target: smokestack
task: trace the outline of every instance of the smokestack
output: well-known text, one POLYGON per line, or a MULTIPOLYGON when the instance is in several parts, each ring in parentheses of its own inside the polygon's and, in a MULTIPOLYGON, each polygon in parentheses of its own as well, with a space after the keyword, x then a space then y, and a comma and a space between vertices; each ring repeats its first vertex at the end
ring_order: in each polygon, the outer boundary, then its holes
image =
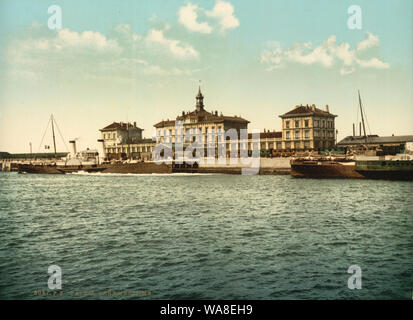
POLYGON ((105 160, 106 156, 105 147, 105 143, 103 139, 98 139, 97 142, 99 142, 99 150, 98 148, 99 156, 99 163, 103 162, 105 160))
POLYGON ((353 122, 353 138, 355 135, 355 125, 353 122))
POLYGON ((71 148, 71 155, 73 158, 76 157, 76 141, 74 140, 70 140, 72 141, 69 141, 71 148))
POLYGON ((328 114, 329 112, 329 108, 328 103, 325 107, 325 110, 328 114))
POLYGON ((359 122, 359 136, 361 136, 361 122, 359 122))

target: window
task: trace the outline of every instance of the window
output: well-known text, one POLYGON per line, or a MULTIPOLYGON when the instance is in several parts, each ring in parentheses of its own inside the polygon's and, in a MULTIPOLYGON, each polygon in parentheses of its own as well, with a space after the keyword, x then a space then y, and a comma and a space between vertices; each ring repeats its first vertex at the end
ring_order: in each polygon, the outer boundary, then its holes
POLYGON ((286 131, 286 139, 290 139, 290 131, 286 131))
POLYGON ((299 139, 299 131, 295 131, 295 139, 299 139))
POLYGON ((287 129, 288 128, 290 127, 290 121, 286 121, 285 124, 287 129))
POLYGON ((305 138, 308 139, 309 137, 309 130, 306 130, 305 133, 305 138))
POLYGON ((314 120, 314 127, 318 127, 319 123, 318 120, 314 120))
POLYGON ((295 127, 298 128, 299 126, 299 122, 297 119, 295 122, 295 127))
POLYGON ((309 120, 308 120, 303 121, 305 122, 305 127, 309 127, 309 120))

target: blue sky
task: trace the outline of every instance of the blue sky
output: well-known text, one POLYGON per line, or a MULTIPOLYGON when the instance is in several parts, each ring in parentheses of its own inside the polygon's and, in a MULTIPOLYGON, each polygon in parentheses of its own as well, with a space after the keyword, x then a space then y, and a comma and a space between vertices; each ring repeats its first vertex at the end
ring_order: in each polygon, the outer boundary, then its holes
POLYGON ((136 121, 145 131, 145 137, 153 134, 153 124, 163 119, 173 119, 184 110, 192 110, 199 78, 201 79, 207 110, 218 110, 229 115, 240 115, 251 121, 250 129, 280 129, 281 122, 278 116, 299 104, 315 104, 319 107, 329 104, 331 112, 337 114, 336 125, 339 131, 339 139, 351 133, 352 125, 357 119, 357 88, 361 91, 372 133, 381 135, 412 134, 413 112, 413 39, 413 6, 410 0, 383 1, 279 0, 254 2, 245 0, 187 1, 166 0, 138 1, 14 1, 2 0, 0 6, 0 150, 15 152, 27 151, 29 141, 38 146, 50 113, 54 114, 67 140, 77 137, 81 148, 94 147, 99 129, 113 121, 136 121), (47 29, 47 7, 57 3, 62 9, 62 30, 47 29), (362 10, 362 30, 352 30, 347 27, 349 5, 359 5, 362 10))

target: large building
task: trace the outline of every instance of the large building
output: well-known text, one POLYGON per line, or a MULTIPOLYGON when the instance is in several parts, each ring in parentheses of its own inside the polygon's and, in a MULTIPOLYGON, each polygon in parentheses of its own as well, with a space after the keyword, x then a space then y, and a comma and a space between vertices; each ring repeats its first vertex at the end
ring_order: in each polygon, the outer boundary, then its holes
MULTIPOLYGON (((204 147, 204 155, 208 156, 208 148, 215 148, 214 157, 223 156, 222 150, 228 158, 232 151, 248 148, 249 154, 257 147, 252 140, 252 133, 248 134, 248 141, 240 141, 241 135, 241 130, 248 130, 249 121, 239 116, 225 116, 217 111, 206 112, 204 105, 204 97, 200 88, 196 97, 196 105, 193 111, 184 111, 173 120, 167 119, 155 124, 155 140, 142 138, 142 129, 138 128, 135 123, 113 123, 100 130, 107 159, 124 159, 128 158, 147 161, 152 159, 152 152, 157 144, 172 144, 174 159, 181 157, 175 153, 177 144, 182 144, 184 150, 191 144, 196 141, 203 143, 204 147), (236 134, 235 140, 230 140, 227 134, 231 128, 236 134)), ((333 148, 336 142, 335 119, 336 115, 330 113, 327 105, 324 110, 318 109, 315 105, 309 106, 298 105, 292 110, 280 116, 282 120, 282 131, 268 131, 260 132, 260 153, 262 157, 273 156, 281 156, 290 155, 296 152, 318 150, 333 148)))
POLYGON ((292 110, 280 116, 282 119, 282 149, 287 150, 302 151, 317 150, 327 148, 331 148, 335 146, 335 119, 336 115, 330 114, 328 105, 326 105, 325 110, 317 109, 313 103, 312 107, 308 106, 298 105, 292 110))
POLYGON ((204 107, 203 96, 200 87, 196 99, 196 108, 191 112, 182 111, 181 115, 177 116, 175 120, 170 120, 162 121, 154 125, 156 129, 156 139, 157 143, 173 143, 171 144, 181 143, 185 146, 190 144, 199 139, 199 132, 202 135, 205 147, 208 144, 214 145, 216 149, 215 155, 218 156, 218 147, 220 143, 227 143, 226 149, 227 155, 230 151, 231 147, 224 135, 229 129, 233 129, 237 131, 237 136, 240 137, 240 129, 248 130, 248 125, 249 121, 239 116, 225 116, 217 111, 207 112, 204 107), (185 135, 187 137, 191 136, 191 140, 184 140, 185 135), (176 127, 177 123, 181 123, 182 128, 176 127), (177 132, 177 129, 182 130, 184 132, 177 132))
POLYGON ((150 160, 155 142, 150 139, 146 139, 142 138, 143 129, 136 126, 136 122, 132 123, 115 122, 101 129, 101 139, 103 140, 104 148, 103 146, 107 158, 112 159, 121 159, 130 158, 140 160, 150 160))

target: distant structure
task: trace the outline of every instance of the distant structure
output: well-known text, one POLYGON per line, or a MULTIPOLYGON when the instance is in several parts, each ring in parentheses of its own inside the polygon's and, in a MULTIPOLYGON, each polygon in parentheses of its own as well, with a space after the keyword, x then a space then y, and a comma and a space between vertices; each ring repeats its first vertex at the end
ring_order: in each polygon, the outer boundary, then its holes
POLYGON ((152 151, 155 144, 151 139, 143 139, 142 136, 143 129, 137 127, 136 122, 132 123, 115 122, 101 129, 101 139, 97 140, 104 145, 101 148, 105 153, 104 157, 110 159, 122 159, 131 158, 141 160, 151 160, 152 151))
POLYGON ((135 121, 133 124, 120 122, 121 123, 114 122, 100 130, 102 133, 102 137, 105 141, 107 146, 115 144, 124 144, 136 142, 142 140, 142 135, 143 129, 137 127, 135 121))
MULTIPOLYGON (((132 123, 115 122, 101 129, 100 150, 104 150, 104 157, 111 159, 133 159, 147 161, 152 160, 152 152, 157 144, 183 144, 184 150, 195 141, 203 140, 205 148, 204 155, 208 155, 208 148, 215 147, 215 157, 221 156, 220 152, 224 151, 226 158, 230 156, 232 150, 248 149, 248 154, 252 155, 252 150, 256 149, 251 132, 248 136, 248 141, 240 141, 240 133, 242 129, 248 130, 249 121, 239 116, 230 116, 224 115, 216 110, 210 112, 205 110, 204 97, 199 86, 195 101, 195 108, 191 111, 184 111, 173 120, 164 120, 155 124, 155 140, 142 138, 143 130, 136 126, 136 122, 132 123), (236 141, 230 141, 225 134, 230 129, 234 129, 238 136, 236 141), (181 127, 175 127, 180 122, 181 127), (176 132, 178 128, 181 132, 176 132)), ((317 151, 335 147, 335 115, 330 113, 328 105, 323 110, 316 108, 314 104, 310 106, 297 105, 293 110, 279 116, 282 120, 282 131, 268 130, 264 129, 260 134, 260 153, 262 157, 283 156, 289 156, 297 152, 317 151)), ((179 154, 172 154, 175 159, 180 158, 179 154)))
POLYGON ((318 109, 314 104, 310 107, 309 105, 298 105, 292 110, 284 114, 279 116, 282 120, 282 150, 305 151, 317 150, 327 148, 333 148, 335 145, 335 119, 336 115, 330 113, 328 105, 326 105, 325 110, 318 109))
MULTIPOLYGON (((196 103, 195 110, 188 112, 182 111, 181 115, 176 117, 176 120, 170 120, 162 121, 154 125, 156 129, 156 139, 157 143, 183 143, 184 147, 196 141, 197 137, 193 136, 191 141, 180 141, 181 135, 180 133, 175 132, 175 127, 176 121, 182 122, 183 130, 182 136, 196 135, 201 131, 205 143, 212 143, 216 149, 215 155, 218 155, 218 145, 226 143, 224 139, 224 132, 230 129, 236 129, 239 138, 241 129, 248 129, 248 125, 249 121, 239 116, 224 116, 222 113, 218 114, 218 111, 207 112, 204 108, 204 97, 199 86, 198 94, 196 96, 196 103)), ((231 146, 227 142, 226 151, 228 155, 230 151, 231 146)))
POLYGON ((359 136, 354 135, 352 136, 347 136, 336 145, 339 147, 343 147, 349 150, 353 150, 360 149, 367 147, 371 149, 381 150, 388 154, 394 154, 406 152, 407 150, 412 151, 413 149, 413 135, 397 136, 388 136, 380 137, 377 135, 368 135, 367 138, 363 136, 359 135, 359 136))

